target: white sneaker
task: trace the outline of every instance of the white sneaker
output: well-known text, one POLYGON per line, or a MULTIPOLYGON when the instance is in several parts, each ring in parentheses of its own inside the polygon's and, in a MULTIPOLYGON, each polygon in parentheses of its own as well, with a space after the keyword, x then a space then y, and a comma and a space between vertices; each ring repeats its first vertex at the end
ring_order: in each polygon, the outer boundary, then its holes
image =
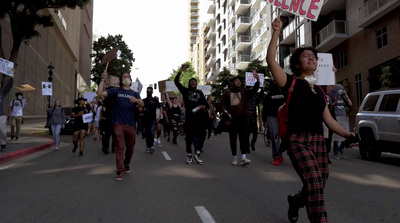
POLYGON ((59 150, 58 146, 55 146, 55 150, 58 151, 59 150))
POLYGON ((157 140, 158 145, 161 146, 161 142, 159 137, 157 140))
POLYGON ((246 158, 243 158, 240 163, 241 166, 249 165, 251 162, 252 161, 246 158))
POLYGON ((238 164, 237 156, 236 158, 235 156, 232 162, 233 165, 237 166, 238 164))

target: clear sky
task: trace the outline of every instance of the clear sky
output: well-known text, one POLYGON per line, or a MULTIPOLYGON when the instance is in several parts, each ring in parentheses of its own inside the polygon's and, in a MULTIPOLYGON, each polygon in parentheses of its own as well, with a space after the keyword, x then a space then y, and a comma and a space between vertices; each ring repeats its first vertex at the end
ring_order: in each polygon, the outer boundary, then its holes
POLYGON ((123 35, 123 39, 128 46, 132 50, 135 61, 131 72, 134 82, 137 77, 144 86, 144 91, 142 90, 141 97, 145 96, 145 88, 149 85, 168 78, 171 74, 173 69, 177 69, 180 65, 188 60, 188 0, 152 0, 148 1, 144 0, 94 0, 94 7, 93 34, 100 36, 115 35, 119 34, 123 35))

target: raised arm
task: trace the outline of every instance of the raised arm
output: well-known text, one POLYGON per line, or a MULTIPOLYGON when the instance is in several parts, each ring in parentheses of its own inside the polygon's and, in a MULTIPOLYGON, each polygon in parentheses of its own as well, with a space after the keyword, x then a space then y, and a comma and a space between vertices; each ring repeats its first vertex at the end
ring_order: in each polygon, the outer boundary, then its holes
POLYGON ((96 92, 98 96, 99 95, 101 97, 107 97, 107 91, 104 90, 104 84, 105 80, 107 77, 107 72, 105 69, 102 75, 102 77, 97 90, 96 92))
POLYGON ((177 87, 181 93, 186 91, 186 89, 180 82, 180 77, 183 71, 184 72, 188 67, 188 65, 186 64, 182 64, 182 65, 177 74, 174 80, 174 82, 177 87))
POLYGON ((170 109, 172 106, 172 104, 168 95, 166 91, 164 91, 164 95, 165 99, 169 106, 170 109))
POLYGON ((277 41, 278 43, 280 33, 282 29, 282 23, 280 19, 280 17, 277 17, 272 24, 273 30, 272 38, 268 47, 267 54, 267 59, 268 66, 271 72, 274 79, 278 85, 279 87, 283 87, 286 83, 286 75, 282 68, 281 68, 279 64, 275 59, 276 55, 277 41))

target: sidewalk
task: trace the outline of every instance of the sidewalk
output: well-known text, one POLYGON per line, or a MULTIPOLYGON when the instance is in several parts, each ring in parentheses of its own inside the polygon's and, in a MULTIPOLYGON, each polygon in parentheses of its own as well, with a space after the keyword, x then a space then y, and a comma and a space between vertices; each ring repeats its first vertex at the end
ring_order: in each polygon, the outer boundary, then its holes
POLYGON ((48 131, 44 126, 46 122, 46 117, 42 116, 29 116, 24 118, 24 123, 21 127, 21 135, 19 139, 11 141, 11 135, 10 126, 8 122, 7 129, 7 142, 5 151, 0 151, 0 164, 20 158, 42 150, 48 149, 53 147, 53 142, 52 138, 48 138, 40 136, 47 133, 48 131))

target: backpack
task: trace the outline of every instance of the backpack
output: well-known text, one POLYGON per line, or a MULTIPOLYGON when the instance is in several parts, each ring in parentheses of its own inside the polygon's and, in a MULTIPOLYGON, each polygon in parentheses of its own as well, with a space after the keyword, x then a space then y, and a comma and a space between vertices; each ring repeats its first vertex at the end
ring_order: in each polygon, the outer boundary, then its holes
POLYGON ((278 134, 281 139, 286 139, 288 135, 287 131, 288 127, 287 125, 288 117, 288 108, 291 95, 296 80, 294 77, 291 86, 288 90, 288 95, 286 103, 279 107, 277 116, 278 128, 278 134))

